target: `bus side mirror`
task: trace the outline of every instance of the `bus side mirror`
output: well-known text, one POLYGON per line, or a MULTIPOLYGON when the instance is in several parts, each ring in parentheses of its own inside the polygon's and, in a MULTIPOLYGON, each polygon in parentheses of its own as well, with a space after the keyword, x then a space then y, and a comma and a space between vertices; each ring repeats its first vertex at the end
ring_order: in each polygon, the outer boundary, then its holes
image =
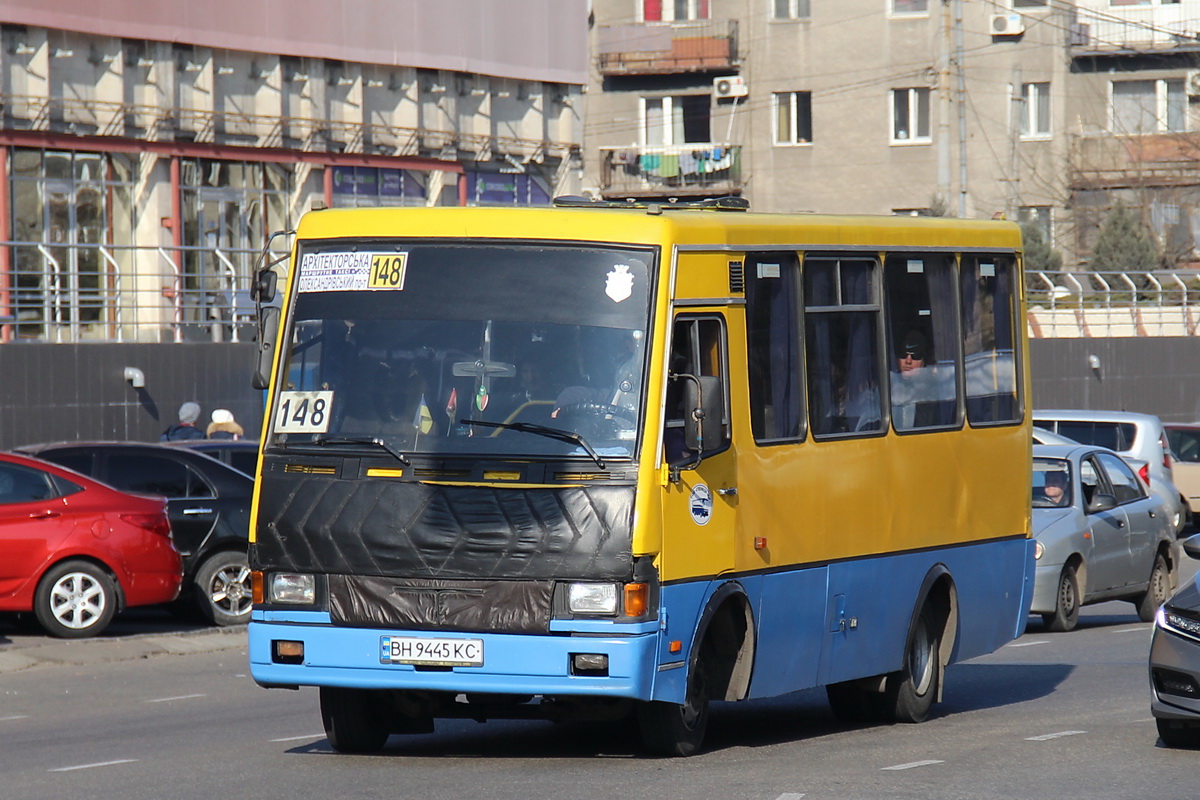
POLYGON ((277 280, 277 274, 272 270, 268 268, 258 272, 251 284, 250 291, 251 299, 258 303, 266 304, 272 302, 276 296, 277 280))
POLYGON ((279 336, 279 327, 281 311, 278 306, 261 306, 259 313, 259 330, 257 356, 257 360, 251 382, 254 389, 267 389, 269 385, 270 375, 279 336))
POLYGON ((684 407, 686 411, 684 423, 686 448, 699 454, 716 449, 720 442, 722 427, 723 408, 720 378, 713 376, 680 376, 684 381, 684 407))

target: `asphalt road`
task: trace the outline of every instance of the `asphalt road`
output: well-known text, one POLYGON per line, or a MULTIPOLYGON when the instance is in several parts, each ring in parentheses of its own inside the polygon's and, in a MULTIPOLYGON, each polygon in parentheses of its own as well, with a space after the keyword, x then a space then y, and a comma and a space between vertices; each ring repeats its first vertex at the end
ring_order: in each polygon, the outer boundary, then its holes
POLYGON ((99 641, 60 643, 0 627, 0 797, 9 800, 79 797, 145 799, 231 796, 441 798, 752 798, 766 800, 895 798, 1055 798, 1191 800, 1200 795, 1200 752, 1160 747, 1149 709, 1146 663, 1151 626, 1140 622, 1127 602, 1085 608, 1080 627, 1069 634, 1048 634, 1033 620, 1025 636, 994 654, 949 668, 944 702, 924 725, 854 727, 835 721, 821 691, 802 692, 773 700, 715 706, 706 752, 686 760, 658 760, 640 756, 627 732, 616 726, 558 725, 542 722, 440 722, 432 735, 392 738, 382 755, 351 757, 332 753, 321 729, 316 690, 260 690, 248 676, 244 631, 174 630, 164 621, 129 622, 163 628, 108 636, 99 641))

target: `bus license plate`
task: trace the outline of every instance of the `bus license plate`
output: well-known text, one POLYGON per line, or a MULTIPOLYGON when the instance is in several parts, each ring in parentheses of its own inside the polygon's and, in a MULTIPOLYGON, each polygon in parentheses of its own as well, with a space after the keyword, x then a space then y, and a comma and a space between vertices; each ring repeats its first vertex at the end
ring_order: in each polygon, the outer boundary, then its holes
POLYGON ((439 666, 483 666, 483 639, 451 639, 387 636, 382 636, 380 644, 380 663, 428 665, 439 666))

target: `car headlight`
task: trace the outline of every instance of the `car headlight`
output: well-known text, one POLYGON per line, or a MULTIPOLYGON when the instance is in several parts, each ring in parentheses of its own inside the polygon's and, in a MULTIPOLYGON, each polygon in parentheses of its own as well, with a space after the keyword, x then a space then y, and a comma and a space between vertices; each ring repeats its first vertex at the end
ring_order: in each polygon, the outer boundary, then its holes
POLYGON ((1035 541, 1035 560, 1040 560, 1044 554, 1045 548, 1041 541, 1035 541))
POLYGON ((1156 623, 1159 627, 1194 638, 1200 639, 1200 619, 1184 615, 1165 606, 1161 606, 1158 611, 1156 617, 1156 623))
POLYGON ((310 574, 273 573, 270 577, 267 603, 310 605, 315 602, 315 577, 310 574))
POLYGON ((593 614, 615 614, 617 609, 618 586, 613 583, 571 583, 568 587, 568 608, 572 613, 593 614))

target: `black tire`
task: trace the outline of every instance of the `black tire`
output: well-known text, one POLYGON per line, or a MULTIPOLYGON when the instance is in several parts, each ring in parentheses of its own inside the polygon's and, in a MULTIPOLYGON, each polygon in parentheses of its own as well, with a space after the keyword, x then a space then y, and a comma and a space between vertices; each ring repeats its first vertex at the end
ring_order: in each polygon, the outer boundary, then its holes
POLYGON ((883 693, 868 691, 860 687, 854 681, 827 685, 826 692, 830 707, 835 717, 841 722, 854 724, 859 723, 869 723, 881 721, 885 715, 884 705, 885 697, 883 693))
POLYGON ((35 594, 34 611, 39 624, 52 636, 59 638, 83 638, 99 635, 111 622, 118 608, 119 598, 115 582, 103 569, 90 562, 74 560, 61 563, 47 572, 39 583, 35 594))
POLYGON ((702 744, 708 723, 710 689, 706 665, 710 662, 711 654, 706 641, 689 678, 685 701, 682 705, 660 702, 638 703, 637 712, 638 724, 644 748, 648 754, 667 757, 690 756, 697 752, 702 744))
POLYGON ((366 690, 326 687, 321 687, 319 692, 322 720, 327 739, 336 751, 344 753, 362 753, 375 752, 383 748, 389 737, 385 707, 378 699, 378 693, 366 690))
POLYGON ((1065 565, 1061 574, 1056 594, 1056 611, 1042 614, 1043 621, 1049 631, 1056 632, 1067 632, 1072 630, 1077 626, 1080 610, 1080 594, 1077 575, 1075 569, 1070 565, 1065 565))
POLYGON ((920 613, 905 648, 903 669, 887 676, 882 706, 888 722, 919 723, 927 720, 934 699, 937 695, 941 671, 939 660, 941 630, 936 616, 930 606, 926 604, 920 613))
POLYGON ((1155 719, 1159 736, 1165 746, 1175 748, 1195 748, 1200 747, 1200 725, 1171 720, 1155 719))
POLYGON ((252 588, 247 553, 240 551, 220 551, 205 560, 196 571, 193 583, 193 601, 205 619, 219 626, 229 626, 248 623, 250 616, 252 601, 252 588))
POLYGON ((1155 558, 1146 592, 1136 602, 1139 617, 1142 622, 1153 622, 1160 606, 1168 600, 1170 592, 1171 575, 1165 560, 1159 553, 1155 558))

